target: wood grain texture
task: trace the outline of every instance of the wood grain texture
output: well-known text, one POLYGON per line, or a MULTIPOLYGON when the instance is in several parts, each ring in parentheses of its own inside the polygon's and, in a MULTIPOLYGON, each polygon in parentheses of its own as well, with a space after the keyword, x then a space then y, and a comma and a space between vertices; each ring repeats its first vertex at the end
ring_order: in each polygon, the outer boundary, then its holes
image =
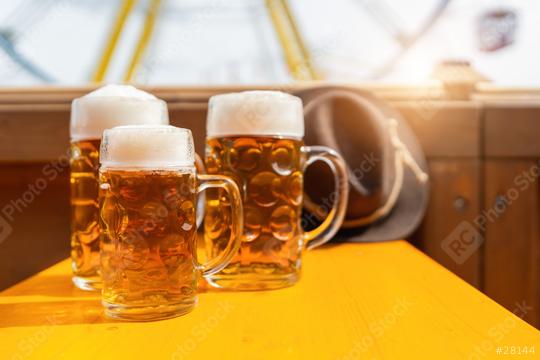
MULTIPOLYGON (((69 147, 69 130, 70 108, 67 104, 44 104, 20 105, 0 105, 0 154, 0 162, 41 162, 54 161, 68 153, 69 147)), ((170 124, 177 126, 192 129, 198 151, 204 151, 205 136, 206 110, 198 106, 193 109, 177 103, 169 105, 170 124)))
MULTIPOLYGON (((73 98, 84 95, 91 88, 57 89, 51 92, 23 90, 11 92, 0 92, 0 157, 0 161, 10 162, 51 161, 64 154, 69 142, 69 130, 70 104, 73 98)), ((479 111, 478 104, 474 102, 455 102, 441 101, 436 97, 392 102, 404 115, 417 135, 428 157, 451 156, 477 156, 479 152, 479 111), (446 140, 440 142, 441 136, 446 140)), ((178 126, 193 128, 197 147, 201 148, 204 140, 206 113, 206 105, 208 97, 221 91, 246 90, 241 88, 186 89, 176 88, 149 89, 168 102, 171 123, 178 126)), ((297 90, 303 87, 277 88, 281 90, 297 90)))
POLYGON ((540 143, 539 139, 540 129, 540 107, 539 103, 525 105, 513 102, 513 104, 493 103, 486 104, 485 113, 485 124, 484 128, 485 134, 485 148, 484 152, 487 157, 540 157, 540 143))
POLYGON ((484 212, 486 220, 485 265, 485 293, 508 309, 514 308, 517 303, 525 302, 533 308, 527 313, 525 319, 535 325, 540 324, 540 284, 539 280, 540 264, 540 235, 539 231, 540 209, 539 185, 538 183, 539 163, 532 160, 513 161, 493 160, 487 160, 485 167, 486 182, 484 212))
POLYGON ((453 260, 440 244, 453 232, 455 228, 463 222, 473 223, 475 218, 480 214, 481 206, 481 191, 480 176, 481 168, 479 160, 467 159, 469 160, 429 160, 431 196, 426 214, 421 226, 417 231, 413 239, 415 244, 435 260, 471 284, 479 288, 481 284, 481 260, 483 255, 480 250, 473 252, 467 260, 460 264, 453 260))
POLYGON ((0 230, 0 289, 3 289, 47 267, 69 255, 69 221, 70 217, 69 198, 69 168, 61 164, 51 163, 37 163, 33 164, 0 164, 0 185, 0 223, 7 226, 7 232, 3 226, 0 230))
POLYGON ((0 162, 43 162, 52 161, 66 155, 69 148, 69 105, 45 105, 0 105, 0 162))
POLYGON ((121 323, 103 318, 98 296, 74 289, 71 283, 68 263, 64 262, 2 293, 0 297, 0 358, 64 359, 213 359, 439 359, 496 358, 494 347, 507 344, 522 344, 540 346, 540 332, 468 285, 403 241, 377 244, 344 244, 325 247, 305 254, 303 277, 297 285, 281 290, 261 292, 211 292, 200 294, 199 305, 192 313, 176 319, 147 323, 121 323))
POLYGON ((481 113, 482 108, 481 103, 470 101, 437 101, 428 99, 413 101, 400 101, 392 103, 406 119, 416 135, 427 157, 480 157, 481 113))

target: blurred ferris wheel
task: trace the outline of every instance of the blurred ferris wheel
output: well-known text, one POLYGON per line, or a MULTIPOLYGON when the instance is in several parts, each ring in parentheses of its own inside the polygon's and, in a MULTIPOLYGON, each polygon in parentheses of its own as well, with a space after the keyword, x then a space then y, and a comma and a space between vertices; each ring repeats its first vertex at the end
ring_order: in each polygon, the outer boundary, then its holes
POLYGON ((0 83, 5 77, 24 78, 26 82, 57 83, 120 81, 157 84, 169 83, 196 84, 245 83, 271 83, 313 79, 348 80, 370 80, 383 78, 395 68, 406 53, 429 32, 447 10, 450 0, 419 0, 409 1, 371 0, 334 0, 331 4, 323 0, 302 1, 298 0, 121 0, 114 2, 102 0, 19 0, 2 11, 6 16, 0 20, 0 83))

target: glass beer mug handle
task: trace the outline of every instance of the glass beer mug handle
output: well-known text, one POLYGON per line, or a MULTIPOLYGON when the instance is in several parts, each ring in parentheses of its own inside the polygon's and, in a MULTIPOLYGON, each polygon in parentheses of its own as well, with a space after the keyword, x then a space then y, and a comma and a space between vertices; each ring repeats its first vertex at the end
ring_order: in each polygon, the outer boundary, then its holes
POLYGON ((240 191, 234 181, 225 176, 215 175, 196 175, 199 183, 197 192, 200 193, 209 188, 220 188, 225 190, 229 195, 231 206, 231 213, 230 238, 226 248, 216 257, 203 264, 197 264, 203 276, 211 275, 220 271, 227 266, 233 257, 238 251, 242 240, 243 226, 243 211, 240 191))
POLYGON ((305 168, 317 161, 323 161, 330 167, 334 175, 334 182, 335 186, 331 198, 333 198, 332 204, 332 208, 327 211, 328 215, 318 227, 304 234, 304 238, 308 249, 312 249, 329 241, 338 231, 344 219, 347 206, 348 196, 349 190, 348 175, 345 162, 341 155, 334 150, 330 148, 322 146, 303 146, 303 152, 307 154, 307 158, 305 168))
MULTIPOLYGON (((203 222, 205 213, 205 206, 206 200, 205 193, 201 192, 198 197, 196 211, 196 222, 197 228, 200 228, 203 222)), ((195 152, 195 167, 198 174, 206 174, 206 168, 204 162, 200 156, 195 152)))

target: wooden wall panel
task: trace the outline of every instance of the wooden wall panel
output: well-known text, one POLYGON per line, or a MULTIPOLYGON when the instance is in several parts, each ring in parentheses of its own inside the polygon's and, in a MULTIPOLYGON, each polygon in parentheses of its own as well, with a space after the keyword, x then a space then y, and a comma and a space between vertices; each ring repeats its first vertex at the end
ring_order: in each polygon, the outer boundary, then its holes
POLYGON ((486 157, 540 157, 540 106, 538 103, 534 104, 518 104, 491 103, 486 105, 485 112, 485 125, 484 129, 485 147, 485 153, 486 157))
MULTIPOLYGON (((0 162, 40 162, 53 161, 61 156, 65 156, 69 148, 69 129, 70 109, 69 105, 0 105, 0 162)), ((194 106, 193 110, 181 104, 173 104, 168 106, 171 125, 192 129, 197 148, 200 152, 204 147, 206 115, 205 106, 194 106)))
POLYGON ((0 289, 7 287, 69 256, 69 176, 68 168, 60 165, 55 169, 52 163, 12 164, 4 164, 0 165, 0 228, 0 289), (28 190, 31 185, 34 190, 28 190))
POLYGON ((429 161, 431 194, 430 200, 424 221, 414 236, 413 242, 429 256, 474 286, 481 287, 481 260, 482 256, 481 249, 475 251, 462 263, 456 262, 443 247, 443 243, 453 232, 459 226, 464 222, 472 224, 480 211, 480 164, 478 160, 433 160, 429 161))
POLYGON ((67 154, 69 147, 69 105, 0 105, 0 162, 43 162, 55 160, 60 156, 67 154))
POLYGON ((206 130, 206 109, 201 109, 187 110, 177 105, 169 106, 169 117, 171 125, 191 129, 193 134, 196 151, 200 156, 204 157, 204 153, 206 130))
POLYGON ((515 310, 520 304, 526 303, 530 308, 524 319, 534 325, 540 324, 540 312, 538 307, 540 303, 540 284, 539 280, 540 250, 539 216, 540 206, 538 179, 538 162, 532 160, 487 160, 485 166, 485 198, 484 209, 486 218, 485 269, 484 291, 489 296, 509 310, 515 310))
POLYGON ((481 152, 480 144, 481 126, 481 103, 466 101, 449 102, 445 101, 434 101, 426 103, 419 101, 400 101, 392 103, 403 115, 417 136, 424 151, 428 157, 479 157, 481 152))
MULTIPOLYGON (((69 127, 70 107, 69 102, 44 104, 4 104, 0 103, 0 162, 36 162, 53 160, 65 153, 69 143, 69 127)), ((478 157, 480 150, 480 106, 474 102, 457 102, 437 101, 432 112, 427 115, 421 101, 398 101, 392 103, 403 114, 418 137, 427 157, 478 157), (446 141, 439 141, 442 137, 446 141)), ((206 108, 203 95, 192 96, 184 95, 183 97, 168 95, 171 124, 193 129, 196 144, 200 151, 204 142, 206 108), (185 103, 189 98, 191 103, 185 103)))

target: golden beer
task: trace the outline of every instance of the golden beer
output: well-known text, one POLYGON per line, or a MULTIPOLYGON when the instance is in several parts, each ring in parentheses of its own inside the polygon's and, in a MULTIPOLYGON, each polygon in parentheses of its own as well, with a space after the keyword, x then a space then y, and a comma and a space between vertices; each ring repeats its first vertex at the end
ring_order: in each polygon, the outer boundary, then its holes
POLYGON ((99 152, 100 140, 82 140, 71 143, 70 173, 71 202, 71 255, 74 278, 80 287, 96 287, 100 280, 98 271, 99 267, 99 239, 100 235, 98 197, 98 184, 99 152), (79 278, 85 280, 79 282, 79 278))
POLYGON ((73 281, 76 286, 84 290, 94 290, 102 288, 99 270, 99 243, 100 233, 98 199, 98 175, 100 146, 103 130, 120 125, 135 124, 168 124, 167 108, 165 103, 152 95, 130 86, 118 85, 107 85, 73 101, 70 121, 71 153, 70 165, 71 169, 71 254, 73 274, 73 281))
MULTIPOLYGON (((300 225, 300 215, 302 210, 303 172, 305 156, 301 151, 303 140, 274 137, 238 137, 207 138, 206 165, 208 174, 223 174, 233 179, 242 192, 244 211, 244 231, 240 250, 227 267, 218 274, 212 277, 213 281, 226 284, 238 277, 252 277, 254 287, 258 287, 257 279, 266 278, 265 287, 279 287, 295 281, 301 252, 303 245, 302 237, 303 231, 300 225)), ((210 254, 217 254, 222 251, 228 237, 228 229, 224 225, 229 215, 227 198, 219 190, 207 191, 207 201, 205 221, 205 243, 210 254)))
MULTIPOLYGON (((232 178, 241 190, 244 209, 244 229, 240 249, 227 267, 220 272, 207 277, 209 284, 216 287, 239 290, 257 290, 278 288, 294 284, 301 274, 301 251, 318 246, 330 240, 338 230, 344 218, 348 194, 348 180, 346 166, 341 156, 333 150, 322 146, 305 146, 303 142, 304 132, 303 109, 301 99, 286 93, 274 91, 249 91, 216 95, 210 99, 207 120, 207 137, 205 163, 209 174, 218 174, 232 178), (335 189, 329 196, 330 207, 325 218, 317 228, 305 232, 301 223, 303 199, 303 175, 307 166, 316 161, 324 161, 334 173, 335 189)), ((229 201, 220 190, 208 191, 205 220, 205 241, 208 253, 217 254, 222 250, 229 231, 226 225, 229 214, 229 201)))
POLYGON ((106 170, 100 173, 100 203, 103 232, 102 249, 103 289, 102 298, 109 315, 114 316, 116 310, 123 311, 124 318, 154 309, 159 309, 160 317, 164 318, 187 312, 195 306, 195 296, 198 271, 193 265, 195 252, 196 220, 195 208, 196 184, 195 172, 167 171, 140 171, 106 170))
POLYGON ((241 240, 243 219, 240 192, 233 181, 223 176, 197 174, 193 141, 190 130, 169 126, 122 126, 104 131, 100 160, 100 215, 103 234, 101 244, 101 273, 103 282, 102 301, 106 316, 130 320, 157 320, 181 315, 191 310, 197 302, 197 283, 201 276, 209 276, 223 269, 238 250, 241 240), (208 189, 224 190, 230 196, 230 217, 227 221, 229 236, 224 242, 224 251, 212 257, 205 263, 199 263, 196 254, 196 197, 199 192, 208 189))

